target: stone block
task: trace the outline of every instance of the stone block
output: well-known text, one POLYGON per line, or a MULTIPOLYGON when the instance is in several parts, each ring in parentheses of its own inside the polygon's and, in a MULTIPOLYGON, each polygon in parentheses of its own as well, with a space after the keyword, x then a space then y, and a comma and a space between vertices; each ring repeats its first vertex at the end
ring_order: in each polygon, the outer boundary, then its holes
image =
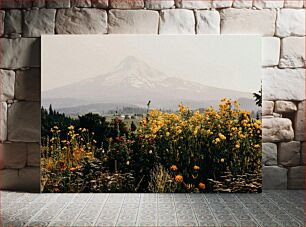
POLYGON ((28 0, 1 0, 0 8, 5 9, 16 9, 27 8, 31 8, 32 4, 32 1, 28 0))
POLYGON ((277 166, 264 166, 263 169, 263 189, 266 190, 275 190, 280 189, 284 190, 287 189, 287 170, 288 169, 277 166))
POLYGON ((210 0, 196 0, 198 1, 192 0, 175 0, 175 4, 177 8, 194 9, 208 9, 212 7, 212 1, 210 0))
POLYGON ((41 78, 40 69, 38 68, 31 68, 33 69, 24 70, 20 70, 16 71, 15 93, 15 97, 17 100, 36 101, 40 101, 41 97, 41 92, 40 88, 41 84, 41 78))
POLYGON ((25 167, 26 166, 27 156, 27 147, 25 143, 0 143, 0 169, 8 168, 9 169, 20 169, 25 167))
POLYGON ((27 143, 27 166, 41 167, 40 166, 40 157, 41 159, 40 144, 38 143, 27 143))
POLYGON ((21 10, 13 9, 12 10, 8 10, 6 13, 4 23, 4 33, 7 34, 18 33, 18 34, 22 33, 22 12, 21 10))
POLYGON ((195 34, 195 21, 194 14, 192 10, 183 9, 167 10, 167 9, 161 11, 159 33, 162 34, 195 34))
POLYGON ((233 3, 233 7, 236 8, 252 8, 253 4, 253 2, 249 0, 234 0, 233 3))
POLYGON ((263 86, 263 100, 284 100, 297 101, 305 99, 305 77, 303 69, 283 69, 271 68, 267 68, 263 70, 262 88, 263 86))
POLYGON ((91 7, 92 3, 91 5, 91 0, 70 0, 71 7, 78 7, 82 8, 91 7))
POLYGON ((212 8, 228 8, 232 6, 233 0, 212 0, 212 8))
POLYGON ((11 70, 4 70, 0 69, 0 101, 3 102, 14 99, 14 92, 15 76, 15 72, 11 70))
POLYGON ((159 14, 157 11, 149 10, 109 10, 109 19, 108 23, 109 33, 116 34, 140 34, 158 34, 159 14))
POLYGON ((274 102, 272 101, 262 101, 262 115, 264 116, 268 115, 272 115, 273 114, 274 106, 274 102))
POLYGON ((300 163, 300 142, 296 141, 291 141, 289 142, 283 142, 279 143, 278 150, 278 164, 287 167, 294 166, 298 166, 300 163))
POLYGON ((297 107, 295 103, 290 101, 286 101, 280 100, 275 102, 275 112, 278 113, 291 113, 297 111, 297 107))
POLYGON ((26 37, 39 37, 44 34, 54 34, 55 24, 55 18, 56 10, 54 9, 32 9, 34 10, 25 11, 24 13, 23 36, 26 37))
POLYGON ((275 66, 279 64, 280 52, 280 39, 276 37, 263 37, 262 40, 262 65, 266 67, 269 66, 275 66))
POLYGON ((305 67, 305 38, 303 37, 288 37, 282 39, 281 57, 279 67, 282 68, 292 68, 305 67))
POLYGON ((33 0, 32 5, 33 8, 42 8, 46 7, 46 3, 45 0, 33 0))
POLYGON ((40 168, 36 167, 29 167, 18 170, 10 169, 8 169, 0 170, 0 177, 1 181, 0 188, 2 190, 9 190, 27 192, 36 192, 34 193, 40 192, 40 168))
POLYGON ((8 140, 16 142, 40 142, 40 121, 41 123, 40 114, 40 102, 14 102, 8 109, 8 140))
POLYGON ((104 8, 102 9, 108 8, 108 0, 91 0, 92 7, 99 8, 104 8))
POLYGON ((283 8, 284 4, 284 0, 271 0, 273 1, 269 0, 254 0, 253 2, 253 6, 257 8, 257 9, 272 8, 283 8))
POLYGON ((0 11, 0 35, 2 36, 4 33, 4 27, 5 15, 5 11, 1 10, 0 11))
POLYGON ((220 34, 220 15, 218 11, 202 10, 197 10, 196 12, 195 10, 196 22, 196 33, 199 34, 220 34))
POLYGON ((300 166, 296 167, 293 167, 289 168, 288 173, 288 189, 296 190, 300 190, 305 189, 304 181, 305 177, 305 173, 304 166, 300 166))
POLYGON ((65 8, 69 8, 70 6, 70 0, 45 0, 46 2, 47 9, 48 8, 58 9, 65 8))
POLYGON ((282 118, 263 118, 262 121, 262 141, 265 142, 274 142, 289 141, 293 140, 294 136, 294 132, 292 127, 292 123, 290 119, 282 118))
POLYGON ((284 0, 284 7, 287 8, 303 8, 303 0, 284 0))
POLYGON ((121 9, 139 9, 144 8, 144 0, 132 0, 134 1, 128 0, 109 0, 109 4, 110 8, 121 9))
POLYGON ((301 142, 301 152, 300 150, 301 154, 301 160, 300 165, 301 165, 305 166, 306 164, 306 149, 305 151, 306 146, 306 142, 301 142))
POLYGON ((263 154, 262 155, 263 165, 270 166, 276 166, 277 164, 277 145, 273 143, 263 143, 262 146, 262 150, 263 154))
POLYGON ((165 9, 174 8, 175 3, 174 0, 145 0, 145 8, 147 9, 158 10, 165 9))
POLYGON ((295 138, 295 140, 300 141, 305 141, 305 101, 298 103, 298 110, 296 113, 294 120, 295 138))
POLYGON ((0 46, 5 50, 2 54, 2 58, 0 62, 0 68, 18 69, 28 67, 40 67, 40 40, 35 38, 22 38, 12 39, 0 38, 0 46))
POLYGON ((80 9, 76 8, 72 8, 70 9, 62 9, 58 10, 56 18, 56 33, 61 34, 100 34, 107 33, 107 15, 106 11, 99 9, 94 9, 84 8, 80 9))
POLYGON ((303 9, 282 9, 278 11, 278 12, 276 24, 276 32, 275 32, 278 37, 299 36, 305 36, 305 10, 303 9))
POLYGON ((7 139, 7 103, 5 102, 1 102, 0 105, 0 142, 6 141, 7 139))
POLYGON ((221 34, 256 34, 264 36, 273 36, 275 31, 276 11, 272 9, 255 10, 251 9, 239 9, 232 8, 228 9, 224 9, 220 11, 221 19, 221 34))

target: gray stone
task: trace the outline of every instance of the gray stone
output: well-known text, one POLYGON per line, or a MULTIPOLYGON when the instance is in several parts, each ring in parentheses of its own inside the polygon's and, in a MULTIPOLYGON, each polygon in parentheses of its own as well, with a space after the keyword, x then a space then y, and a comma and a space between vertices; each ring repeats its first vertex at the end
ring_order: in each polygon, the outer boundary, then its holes
POLYGON ((303 36, 306 34, 305 31, 305 10, 303 9, 281 9, 278 13, 276 24, 276 35, 280 37, 297 36, 303 36))
POLYGON ((4 30, 5 34, 18 33, 22 33, 22 11, 20 10, 10 10, 6 12, 4 24, 4 30))
POLYGON ((41 94, 40 90, 41 82, 40 68, 31 68, 33 69, 25 70, 20 70, 16 71, 15 93, 15 98, 18 100, 36 101, 40 101, 41 94))
POLYGON ((282 49, 281 54, 280 65, 278 65, 282 68, 292 68, 305 67, 305 37, 288 37, 282 39, 282 49))
POLYGON ((158 10, 165 9, 173 8, 175 3, 174 0, 145 0, 145 8, 148 9, 158 10))
POLYGON ((32 10, 26 11, 24 13, 23 37, 39 37, 44 34, 54 34, 55 24, 55 18, 56 10, 54 9, 36 9, 32 10))
POLYGON ((4 70, 0 69, 0 101, 14 100, 14 92, 15 76, 15 72, 10 70, 4 70))
POLYGON ((3 68, 15 69, 29 67, 40 67, 40 40, 35 38, 24 38, 12 39, 0 38, 0 46, 5 50, 2 54, 2 58, 0 62, 0 67, 3 68))
POLYGON ((173 10, 169 9, 165 9, 167 10, 162 10, 160 14, 160 22, 159 33, 162 34, 195 34, 195 20, 193 11, 185 9, 177 9, 173 10))
POLYGON ((144 1, 142 0, 132 0, 134 1, 128 0, 109 0, 109 4, 110 8, 121 9, 139 9, 144 8, 144 1))
POLYGON ((296 141, 292 141, 290 142, 282 142, 279 144, 278 151, 278 164, 287 167, 294 166, 298 166, 300 163, 300 142, 296 141))
POLYGON ((40 144, 38 143, 27 143, 27 152, 28 150, 27 157, 27 166, 41 167, 40 166, 40 159, 41 155, 40 148, 40 144))
POLYGON ((14 102, 8 109, 8 140, 16 142, 40 142, 40 102, 14 102))
POLYGON ((300 161, 301 165, 305 166, 306 164, 306 158, 305 154, 306 150, 305 151, 306 146, 306 142, 301 142, 301 152, 300 150, 301 154, 301 163, 300 161))
POLYGON ((0 142, 6 141, 7 139, 7 103, 5 102, 1 102, 0 105, 0 142))
POLYGON ((303 8, 303 0, 284 0, 284 7, 287 8, 303 8))
POLYGON ((263 100, 288 100, 296 101, 305 99, 305 77, 303 69, 283 69, 271 68, 267 68, 263 70, 262 86, 263 88, 263 100))
POLYGON ((94 9, 84 8, 80 9, 76 8, 72 8, 70 9, 62 9, 58 10, 56 18, 56 33, 61 34, 102 34, 107 32, 107 14, 104 10, 98 9, 94 9))
POLYGON ((5 11, 1 10, 0 11, 0 35, 2 36, 4 33, 4 25, 5 15, 5 11))
POLYGON ((108 0, 91 0, 92 6, 96 8, 108 8, 108 0))
POLYGON ((37 8, 44 8, 46 5, 45 0, 33 0, 32 5, 32 7, 37 8))
POLYGON ((91 0, 70 0, 71 2, 71 7, 86 7, 84 8, 88 7, 91 7, 91 0))
POLYGON ((297 107, 295 103, 290 101, 284 101, 280 100, 275 102, 275 112, 280 113, 291 113, 297 111, 297 107))
POLYGON ((227 8, 232 6, 233 0, 212 0, 212 8, 227 8))
POLYGON ((271 0, 273 1, 269 0, 254 0, 253 2, 253 6, 257 8, 257 9, 272 8, 282 8, 284 4, 284 0, 271 0))
POLYGON ((294 136, 294 132, 292 127, 292 123, 290 119, 282 118, 263 118, 262 121, 262 138, 263 142, 272 142, 289 141, 293 140, 294 136))
POLYGON ((287 170, 288 169, 277 166, 264 166, 263 169, 263 189, 267 190, 274 189, 287 189, 287 170))
POLYGON ((0 142, 0 169, 8 168, 11 169, 20 169, 25 167, 26 166, 27 156, 27 147, 25 143, 5 143, 1 144, 0 142))
POLYGON ((220 11, 221 19, 221 34, 256 34, 264 36, 273 36, 275 31, 276 11, 269 9, 258 10, 246 9, 239 9, 232 8, 228 9, 224 9, 220 11))
POLYGON ((298 103, 298 110, 295 116, 294 121, 295 136, 295 140, 300 141, 305 141, 305 101, 298 103))
POLYGON ((293 167, 289 168, 288 175, 288 189, 292 189, 295 190, 300 189, 304 189, 305 187, 304 182, 305 174, 304 170, 304 166, 300 166, 296 167, 293 167))
POLYGON ((269 66, 275 66, 279 64, 280 52, 280 39, 276 37, 263 37, 262 40, 262 65, 266 67, 269 66))
POLYGON ((220 15, 218 11, 204 10, 197 10, 195 11, 196 21, 196 33, 199 34, 220 34, 220 15))
POLYGON ((30 0, 1 0, 0 8, 7 9, 16 9, 27 8, 31 8, 32 4, 32 1, 30 0))
POLYGON ((36 167, 29 167, 18 170, 10 169, 8 169, 0 170, 0 177, 1 181, 0 188, 2 190, 10 190, 28 192, 40 192, 40 168, 36 167))
POLYGON ((234 8, 252 8, 253 2, 249 0, 234 0, 233 5, 234 8))
POLYGON ((272 115, 273 114, 274 106, 274 102, 272 101, 262 101, 262 115, 264 116, 268 115, 272 115))
POLYGON ((276 166, 277 164, 277 145, 273 143, 263 143, 262 146, 262 150, 263 154, 262 155, 263 165, 270 166, 276 166))
POLYGON ((194 9, 208 9, 212 7, 212 1, 210 0, 196 0, 198 1, 192 0, 175 0, 175 4, 177 8, 194 9))
POLYGON ((46 2, 47 9, 48 8, 52 8, 56 9, 61 8, 69 8, 70 6, 70 0, 45 0, 46 2))
POLYGON ((157 11, 147 10, 109 10, 109 19, 108 23, 109 29, 109 33, 120 34, 120 33, 125 34, 133 33, 150 34, 157 34, 158 32, 159 15, 157 11))

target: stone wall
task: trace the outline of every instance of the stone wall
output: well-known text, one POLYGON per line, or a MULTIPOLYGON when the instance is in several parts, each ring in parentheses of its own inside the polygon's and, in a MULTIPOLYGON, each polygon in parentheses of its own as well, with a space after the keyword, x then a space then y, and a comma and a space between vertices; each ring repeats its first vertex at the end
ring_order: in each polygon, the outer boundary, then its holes
POLYGON ((263 137, 263 183, 265 189, 303 189, 304 169, 305 162, 303 153, 305 145, 304 126, 305 84, 304 80, 305 58, 305 3, 299 0, 158 0, 1 0, 0 13, 0 43, 2 55, 0 63, 0 79, 1 85, 0 102, 0 152, 1 158, 0 169, 1 189, 39 191, 39 169, 40 153, 39 149, 40 133, 40 34, 106 34, 129 33, 156 34, 258 34, 262 36, 263 46, 263 104, 264 124, 263 137))

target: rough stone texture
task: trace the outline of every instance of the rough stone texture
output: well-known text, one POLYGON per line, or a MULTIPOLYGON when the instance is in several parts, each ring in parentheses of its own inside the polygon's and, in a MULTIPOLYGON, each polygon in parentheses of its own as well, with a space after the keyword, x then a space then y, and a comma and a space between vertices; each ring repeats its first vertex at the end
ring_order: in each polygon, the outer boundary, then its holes
POLYGON ((295 103, 290 101, 284 101, 280 100, 275 102, 275 112, 280 113, 289 113, 297 111, 297 107, 295 103))
POLYGON ((5 15, 5 11, 1 10, 0 11, 0 35, 3 35, 4 33, 4 25, 5 15))
POLYGON ((159 33, 162 34, 195 34, 195 20, 193 11, 185 9, 177 9, 173 10, 162 10, 161 13, 160 24, 159 33))
POLYGON ((27 146, 27 166, 41 167, 40 166, 40 155, 41 157, 40 148, 40 144, 38 143, 28 143, 27 146))
POLYGON ((76 8, 72 8, 70 9, 62 9, 58 10, 56 18, 56 33, 61 34, 99 34, 107 32, 107 14, 104 10, 96 9, 90 9, 84 8, 80 9, 76 8))
POLYGON ((262 141, 265 142, 272 142, 289 141, 293 140, 294 136, 294 132, 292 127, 292 123, 290 119, 282 118, 263 118, 262 121, 262 128, 263 126, 262 133, 262 141))
POLYGON ((34 0, 32 3, 32 7, 38 8, 42 8, 46 6, 46 4, 45 0, 34 0))
POLYGON ((257 8, 257 9, 270 8, 282 8, 284 4, 284 0, 271 0, 273 1, 269 0, 254 0, 253 2, 253 6, 257 8))
POLYGON ((290 142, 282 142, 279 144, 278 151, 278 164, 286 167, 293 166, 298 166, 300 163, 300 142, 296 141, 292 141, 290 142))
POLYGON ((54 34, 55 22, 55 18, 56 10, 54 9, 36 9, 32 10, 26 11, 24 13, 23 37, 39 37, 44 34, 54 34))
POLYGON ((247 0, 234 0, 233 5, 234 8, 252 8, 253 3, 251 2, 253 1, 247 0))
POLYGON ((5 190, 23 191, 32 192, 40 192, 40 168, 36 167, 29 167, 18 170, 10 169, 8 169, 0 170, 0 176, 1 182, 0 189, 5 190))
POLYGON ((14 90, 15 76, 15 72, 10 70, 4 70, 0 69, 0 101, 14 100, 14 90))
POLYGON ((280 167, 276 166, 264 166, 263 169, 263 189, 287 189, 287 169, 285 168, 280 167))
POLYGON ((8 168, 13 169, 20 169, 25 167, 26 166, 27 156, 27 147, 25 143, 7 143, 1 144, 0 142, 0 169, 8 168))
POLYGON ((300 141, 305 141, 305 101, 298 103, 298 110, 295 116, 294 122, 295 136, 295 140, 300 141))
POLYGON ((288 175, 288 189, 304 189, 304 176, 305 178, 304 171, 304 166, 300 166, 296 167, 293 167, 289 168, 288 175))
POLYGON ((1 2, 0 7, 4 9, 13 9, 30 8, 32 5, 32 1, 28 0, 1 0, 1 2))
POLYGON ((276 166, 277 164, 277 145, 273 143, 263 143, 262 146, 262 157, 263 165, 270 166, 276 166))
POLYGON ((19 70, 16 72, 15 93, 15 98, 18 100, 36 101, 40 101, 40 95, 41 97, 40 90, 40 84, 41 86, 40 78, 41 78, 40 74, 40 70, 39 68, 35 69, 31 68, 33 69, 25 70, 19 70))
POLYGON ((4 142, 3 141, 7 140, 7 103, 5 102, 1 102, 0 105, 0 142, 4 142))
POLYGON ((130 33, 151 34, 157 34, 158 32, 159 15, 157 11, 145 10, 109 10, 109 19, 108 23, 109 29, 109 33, 121 33, 126 34, 130 33))
POLYGON ((305 67, 305 38, 303 37, 288 37, 282 39, 282 49, 281 54, 280 65, 278 65, 282 68, 292 68, 305 67))
POLYGON ((306 161, 305 157, 306 159, 305 155, 306 149, 305 151, 306 146, 306 142, 302 142, 301 145, 301 152, 300 150, 301 154, 301 160, 300 165, 306 166, 304 165, 306 165, 306 161))
POLYGON ((15 69, 27 67, 39 67, 40 65, 40 41, 39 39, 31 38, 27 38, 9 39, 1 38, 0 41, 0 46, 5 50, 2 54, 2 58, 0 62, 0 68, 4 68, 15 69))
POLYGON ((303 9, 281 9, 278 13, 276 24, 276 35, 280 37, 295 36, 304 36, 305 34, 305 10, 303 9))
POLYGON ((20 10, 16 10, 12 9, 12 10, 7 11, 5 16, 4 25, 4 32, 5 34, 18 33, 22 33, 22 11, 20 10))
POLYGON ((144 1, 142 0, 113 0, 109 0, 109 4, 110 8, 123 9, 139 9, 144 8, 144 1))
POLYGON ((91 1, 89 0, 70 0, 71 7, 91 7, 91 1))
POLYGON ((70 6, 70 0, 45 0, 46 2, 47 9, 48 8, 55 8, 53 9, 62 8, 69 8, 70 6))
POLYGON ((91 3, 93 7, 100 8, 107 8, 108 6, 108 0, 91 0, 91 3))
POLYGON ((15 102, 8 109, 8 140, 18 142, 40 142, 40 102, 15 102))
POLYGON ((287 8, 303 8, 303 0, 284 0, 284 7, 287 8))
POLYGON ((196 12, 195 10, 196 22, 196 33, 199 34, 220 34, 220 15, 218 11, 202 10, 197 10, 196 12))
POLYGON ((212 0, 212 8, 227 8, 232 6, 233 1, 231 0, 212 0))
POLYGON ((263 93, 263 99, 266 100, 293 100, 291 101, 304 100, 305 98, 305 77, 303 69, 286 69, 268 68, 263 70, 263 77, 262 81, 263 93))
POLYGON ((268 115, 272 115, 273 114, 274 106, 274 102, 272 101, 262 101, 262 115, 264 116, 268 115))
POLYGON ((243 9, 237 9, 232 8, 226 9, 220 11, 221 19, 221 34, 256 34, 264 36, 273 36, 275 28, 276 12, 275 10, 265 9, 261 10, 243 9))
POLYGON ((146 9, 151 9, 155 10, 166 9, 173 8, 175 4, 174 0, 145 0, 145 5, 146 9))
POLYGON ((190 0, 175 0, 175 4, 177 8, 195 9, 208 9, 212 7, 212 2, 209 0, 196 0, 198 1, 190 0))
POLYGON ((279 64, 280 50, 280 39, 275 37, 263 37, 262 40, 262 65, 265 66, 275 66, 279 64))

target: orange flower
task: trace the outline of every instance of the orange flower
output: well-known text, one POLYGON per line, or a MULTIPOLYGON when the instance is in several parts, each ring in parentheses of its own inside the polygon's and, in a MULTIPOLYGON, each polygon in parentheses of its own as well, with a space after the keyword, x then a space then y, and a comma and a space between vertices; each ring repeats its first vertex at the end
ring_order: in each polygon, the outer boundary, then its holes
POLYGON ((200 170, 200 167, 196 165, 194 167, 195 172, 196 171, 200 170))
POLYGON ((177 171, 177 169, 178 169, 176 165, 172 165, 170 168, 171 171, 177 171))
POLYGON ((76 165, 78 166, 76 167, 78 170, 82 168, 81 167, 80 165, 76 165))
POLYGON ((199 188, 203 190, 207 187, 206 186, 204 183, 199 183, 199 188))
POLYGON ((182 182, 183 182, 183 176, 179 175, 175 176, 175 181, 179 183, 182 182))
POLYGON ((73 167, 69 169, 71 170, 69 171, 73 172, 77 170, 77 168, 73 167))

